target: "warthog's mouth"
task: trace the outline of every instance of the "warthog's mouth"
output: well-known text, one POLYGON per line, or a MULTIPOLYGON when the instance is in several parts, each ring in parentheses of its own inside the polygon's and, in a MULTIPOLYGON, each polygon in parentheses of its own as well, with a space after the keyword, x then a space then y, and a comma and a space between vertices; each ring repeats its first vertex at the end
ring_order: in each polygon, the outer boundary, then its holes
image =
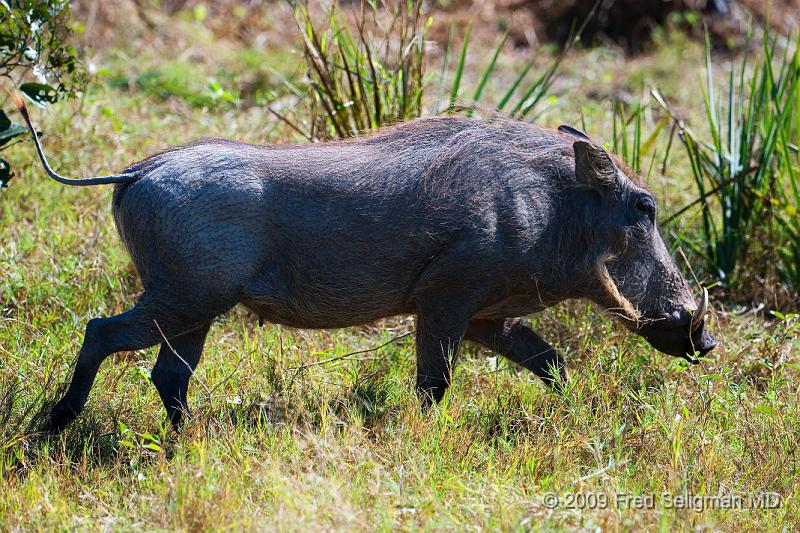
POLYGON ((638 333, 643 337, 655 348, 662 352, 672 356, 680 357, 694 364, 700 363, 700 358, 707 354, 717 346, 717 341, 705 330, 705 321, 703 320, 690 332, 690 323, 678 324, 673 324, 663 321, 654 321, 642 327, 638 333))
POLYGON ((686 329, 675 331, 666 331, 643 333, 643 336, 657 349, 669 355, 680 357, 693 364, 698 364, 701 362, 700 358, 704 357, 717 346, 717 341, 704 329, 690 336, 686 334, 686 329))
POLYGON ((717 343, 705 329, 705 317, 708 310, 708 292, 704 288, 700 304, 697 310, 691 312, 684 310, 671 315, 663 315, 657 318, 646 320, 639 330, 640 334, 657 349, 669 355, 680 357, 694 364, 698 364, 703 357, 716 347, 717 343))
MULTIPOLYGON (((700 329, 701 334, 698 343, 692 336, 692 344, 691 348, 695 351, 692 353, 697 353, 699 358, 704 357, 718 345, 718 343, 705 329, 703 324, 700 329)), ((696 364, 700 364, 700 360, 686 354, 682 356, 691 363, 696 364)))

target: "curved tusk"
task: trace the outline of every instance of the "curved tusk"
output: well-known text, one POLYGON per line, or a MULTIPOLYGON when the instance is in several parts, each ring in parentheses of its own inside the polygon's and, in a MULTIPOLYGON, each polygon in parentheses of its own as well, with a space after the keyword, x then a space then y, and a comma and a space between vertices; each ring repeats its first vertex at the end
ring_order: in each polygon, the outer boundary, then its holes
POLYGON ((701 302, 699 308, 694 312, 691 323, 690 330, 692 333, 698 328, 703 321, 707 312, 708 308, 708 294, 707 289, 703 286, 703 292, 701 302))

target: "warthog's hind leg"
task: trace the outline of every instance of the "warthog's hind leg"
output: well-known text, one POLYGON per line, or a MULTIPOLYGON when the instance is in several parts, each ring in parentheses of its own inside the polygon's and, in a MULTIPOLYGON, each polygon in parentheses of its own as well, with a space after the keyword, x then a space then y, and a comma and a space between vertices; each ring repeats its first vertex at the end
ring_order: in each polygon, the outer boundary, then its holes
POLYGON ((193 320, 186 318, 178 318, 172 306, 153 300, 145 294, 133 309, 112 317, 96 318, 89 321, 86 327, 83 343, 79 353, 70 385, 66 394, 53 408, 44 429, 51 433, 58 433, 68 424, 80 414, 84 407, 100 366, 104 359, 115 352, 140 350, 156 345, 162 341, 162 331, 169 339, 195 329, 208 320, 193 320))
POLYGON ((566 372, 563 360, 556 350, 542 339, 529 327, 525 325, 518 319, 473 319, 469 322, 465 335, 465 339, 481 344, 536 374, 546 383, 558 390, 566 380, 566 372))
POLYGON ((169 420, 176 429, 180 426, 184 414, 188 414, 187 394, 189 381, 199 361, 210 323, 206 323, 198 329, 170 340, 169 344, 162 343, 156 363, 152 371, 152 381, 158 391, 166 409, 169 420))

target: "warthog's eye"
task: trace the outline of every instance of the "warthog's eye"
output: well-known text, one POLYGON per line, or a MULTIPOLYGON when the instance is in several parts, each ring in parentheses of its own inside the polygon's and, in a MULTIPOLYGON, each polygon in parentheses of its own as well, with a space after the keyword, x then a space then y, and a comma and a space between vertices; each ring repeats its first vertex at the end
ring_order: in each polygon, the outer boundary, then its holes
POLYGON ((647 216, 651 223, 655 223, 656 213, 656 206, 655 202, 653 198, 649 196, 642 196, 635 201, 634 207, 640 212, 647 216))

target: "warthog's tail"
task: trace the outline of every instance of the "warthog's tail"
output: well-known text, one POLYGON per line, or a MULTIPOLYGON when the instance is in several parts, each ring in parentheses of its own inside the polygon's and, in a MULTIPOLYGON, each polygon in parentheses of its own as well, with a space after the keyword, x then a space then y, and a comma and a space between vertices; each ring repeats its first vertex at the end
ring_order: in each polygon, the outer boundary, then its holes
POLYGON ((130 183, 138 179, 139 175, 135 173, 127 173, 79 179, 73 179, 62 176, 55 172, 50 166, 42 149, 38 135, 31 121, 22 96, 16 92, 12 92, 11 95, 15 104, 21 113, 32 136, 38 154, 47 174, 54 180, 66 185, 81 186, 124 183, 130 183))

